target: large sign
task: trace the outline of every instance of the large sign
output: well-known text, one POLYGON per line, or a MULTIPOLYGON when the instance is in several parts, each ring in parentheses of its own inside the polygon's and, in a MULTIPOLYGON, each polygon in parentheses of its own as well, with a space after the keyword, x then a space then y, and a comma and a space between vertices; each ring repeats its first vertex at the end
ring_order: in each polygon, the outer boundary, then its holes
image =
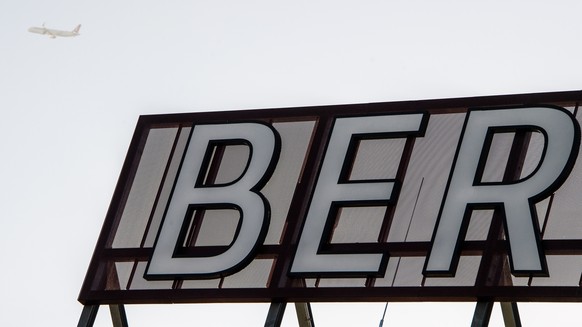
POLYGON ((582 268, 582 202, 578 199, 582 186, 582 170, 579 166, 580 127, 576 116, 581 92, 558 93, 301 108, 141 116, 79 299, 85 304, 112 303, 288 301, 407 301, 488 299, 502 301, 580 301, 582 268))

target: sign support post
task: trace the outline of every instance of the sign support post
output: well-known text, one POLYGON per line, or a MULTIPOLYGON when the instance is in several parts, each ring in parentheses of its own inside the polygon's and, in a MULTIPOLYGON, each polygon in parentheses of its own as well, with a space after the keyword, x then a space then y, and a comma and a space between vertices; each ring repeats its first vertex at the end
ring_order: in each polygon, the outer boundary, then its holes
POLYGON ((109 307, 112 320, 113 324, 114 327, 129 327, 126 314, 125 309, 123 304, 110 304, 109 307))
POLYGON ((521 323, 517 303, 515 302, 500 302, 503 317, 504 323, 506 327, 522 327, 521 323))
MULTIPOLYGON (((123 304, 110 304, 109 306, 112 322, 114 327, 129 327, 126 314, 125 309, 123 304)), ((77 327, 93 327, 100 305, 84 305, 77 327)))
POLYGON ((489 323, 494 302, 492 301, 478 301, 476 305, 475 311, 472 322, 471 327, 487 327, 489 323))
MULTIPOLYGON (((494 302, 492 301, 478 301, 473 318, 471 327, 484 327, 488 326, 494 302)), ((500 302, 504 322, 504 326, 509 327, 522 327, 519 315, 518 307, 516 302, 500 302)))
POLYGON ((269 308, 265 324, 265 327, 279 327, 281 324, 287 303, 285 302, 272 302, 269 308))
POLYGON ((99 307, 99 305, 84 305, 83 308, 77 327, 92 327, 94 323, 99 307))
POLYGON ((311 309, 310 303, 306 302, 302 302, 300 303, 295 303, 296 312, 298 321, 299 323, 299 327, 315 327, 315 325, 311 309))
MULTIPOLYGON (((265 327, 278 327, 281 325, 284 314, 286 307, 287 302, 272 302, 270 306, 265 324, 265 327)), ((315 327, 315 325, 311 309, 310 304, 306 302, 299 303, 295 303, 296 312, 299 325, 299 327, 315 327)))

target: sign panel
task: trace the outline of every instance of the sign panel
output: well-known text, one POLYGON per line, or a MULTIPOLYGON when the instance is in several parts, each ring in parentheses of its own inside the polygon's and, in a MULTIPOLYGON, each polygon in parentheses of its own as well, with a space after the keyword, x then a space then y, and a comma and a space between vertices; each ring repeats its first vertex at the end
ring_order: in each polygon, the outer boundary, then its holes
POLYGON ((582 184, 582 162, 579 158, 580 130, 577 114, 581 92, 556 93, 317 107, 141 116, 79 298, 85 304, 120 303, 288 301, 449 301, 487 299, 498 301, 580 301, 582 268, 582 202, 578 198, 582 184))

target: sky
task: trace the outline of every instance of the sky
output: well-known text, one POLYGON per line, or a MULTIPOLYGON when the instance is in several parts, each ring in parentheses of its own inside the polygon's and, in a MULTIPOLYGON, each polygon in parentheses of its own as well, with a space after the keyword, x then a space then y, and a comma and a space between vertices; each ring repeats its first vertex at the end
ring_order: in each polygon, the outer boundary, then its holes
MULTIPOLYGON (((0 313, 1 326, 71 326, 77 323, 83 306, 76 301, 139 115, 150 114, 289 107, 578 90, 582 89, 582 26, 580 17, 581 1, 365 1, 325 0, 264 1, 56 0, 0 0, 0 212, 0 313), (70 30, 82 23, 79 37, 53 39, 27 32, 27 28, 44 24, 51 28, 70 30)), ((185 305, 126 305, 129 326, 263 326, 269 304, 189 304, 185 305)), ((475 303, 390 303, 383 326, 469 326, 475 303)), ((378 326, 385 303, 333 304, 312 304, 316 326, 378 326)), ((519 304, 523 326, 574 325, 582 324, 581 304, 519 304)), ((102 307, 94 326, 112 326, 107 307, 102 307)), ((283 326, 297 326, 292 304, 288 306, 283 326)), ((502 326, 500 308, 496 304, 490 326, 502 326)))

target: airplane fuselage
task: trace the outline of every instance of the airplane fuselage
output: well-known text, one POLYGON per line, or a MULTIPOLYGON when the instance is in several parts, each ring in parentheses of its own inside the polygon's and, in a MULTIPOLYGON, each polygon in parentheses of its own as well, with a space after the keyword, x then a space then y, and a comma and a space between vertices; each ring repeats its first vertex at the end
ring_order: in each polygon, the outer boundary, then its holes
POLYGON ((74 37, 79 35, 79 31, 80 25, 78 25, 74 30, 70 31, 66 31, 46 28, 47 27, 32 27, 28 29, 29 32, 49 36, 50 38, 63 37, 74 37))

